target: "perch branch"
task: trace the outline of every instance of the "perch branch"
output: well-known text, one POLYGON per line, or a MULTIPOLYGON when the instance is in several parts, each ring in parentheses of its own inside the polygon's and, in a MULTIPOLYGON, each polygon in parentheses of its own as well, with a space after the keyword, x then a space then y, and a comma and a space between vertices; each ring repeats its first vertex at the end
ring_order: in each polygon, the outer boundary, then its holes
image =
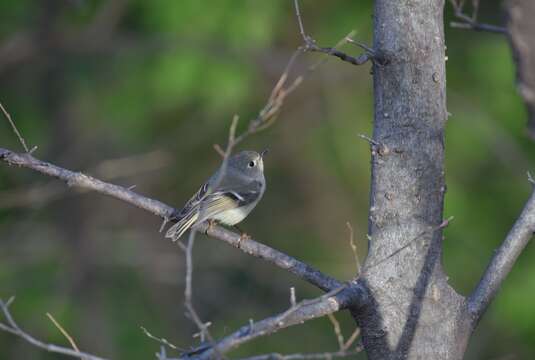
MULTIPOLYGON (((160 217, 169 219, 178 210, 162 202, 144 196, 120 186, 108 183, 79 172, 74 172, 40 160, 27 153, 20 154, 9 150, 0 148, 0 159, 8 164, 28 168, 46 175, 65 181, 69 186, 94 191, 126 202, 160 217)), ((209 226, 204 222, 198 226, 198 231, 206 233, 210 236, 223 241, 248 254, 262 259, 292 273, 300 278, 325 291, 331 290, 342 285, 339 281, 290 256, 252 239, 240 240, 240 235, 218 226, 209 226)))

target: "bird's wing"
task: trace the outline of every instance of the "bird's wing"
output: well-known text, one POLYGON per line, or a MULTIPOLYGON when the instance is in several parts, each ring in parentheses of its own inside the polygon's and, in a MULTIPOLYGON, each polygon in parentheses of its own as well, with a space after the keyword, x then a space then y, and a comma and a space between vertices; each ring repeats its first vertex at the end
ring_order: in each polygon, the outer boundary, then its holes
POLYGON ((178 222, 169 228, 165 236, 168 238, 172 238, 174 242, 179 239, 197 220, 199 215, 199 208, 201 201, 206 194, 208 190, 208 181, 200 187, 200 188, 188 201, 176 216, 175 218, 178 222))
MULTIPOLYGON (((166 237, 171 238, 175 241, 179 238, 192 226, 196 223, 204 221, 213 217, 217 214, 224 211, 248 205, 258 200, 264 190, 262 182, 255 180, 244 183, 243 178, 236 179, 229 171, 213 190, 209 188, 212 178, 203 184, 184 206, 176 217, 177 223, 170 227, 166 233, 166 237)), ((213 178, 218 175, 216 173, 213 178)))
POLYGON ((200 205, 200 222, 211 218, 218 213, 240 207, 246 206, 257 201, 263 193, 263 186, 261 182, 256 180, 254 180, 239 186, 220 186, 213 192, 205 196, 200 205))

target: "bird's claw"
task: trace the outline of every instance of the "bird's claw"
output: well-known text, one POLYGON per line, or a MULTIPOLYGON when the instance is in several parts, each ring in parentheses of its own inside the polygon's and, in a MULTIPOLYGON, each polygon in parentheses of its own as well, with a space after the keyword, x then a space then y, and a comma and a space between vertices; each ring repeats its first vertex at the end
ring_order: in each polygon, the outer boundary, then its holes
POLYGON ((240 248, 243 241, 246 241, 251 239, 251 236, 246 233, 242 232, 238 240, 238 248, 240 248))

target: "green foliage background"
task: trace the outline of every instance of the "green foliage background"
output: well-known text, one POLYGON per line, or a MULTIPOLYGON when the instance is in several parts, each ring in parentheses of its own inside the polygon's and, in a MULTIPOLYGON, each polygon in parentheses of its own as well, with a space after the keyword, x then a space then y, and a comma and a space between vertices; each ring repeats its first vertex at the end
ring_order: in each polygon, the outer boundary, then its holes
MULTIPOLYGON (((224 143, 232 114, 240 114, 242 128, 261 108, 295 48, 301 43, 290 0, 171 1, 3 0, 0 4, 0 102, 8 107, 29 144, 39 146, 35 156, 105 178, 179 207, 212 172, 220 160, 211 145, 224 143), (130 163, 106 161, 141 155, 130 163), (106 30, 106 13, 117 23, 106 30), (26 40, 29 47, 8 47, 26 40)), ((86 351, 113 358, 152 358, 159 346, 141 332, 140 325, 184 348, 194 343, 195 328, 183 313, 184 259, 177 246, 162 238, 159 219, 135 208, 95 194, 80 193, 30 171, 0 166, 0 297, 18 296, 12 310, 22 326, 38 337, 57 344, 66 342, 43 314, 50 311, 86 351)), ((370 156, 368 146, 357 134, 370 134, 373 111, 370 65, 357 67, 332 59, 307 76, 303 85, 287 99, 276 126, 247 140, 241 148, 272 149, 266 164, 268 190, 264 199, 242 227, 254 237, 344 280, 356 272, 345 223, 350 220, 355 229, 361 259, 365 257, 370 156)), ((445 231, 444 262, 452 284, 465 295, 474 287, 494 250, 507 233, 530 191, 525 172, 534 168, 534 146, 525 133, 526 112, 514 86, 514 67, 505 37, 446 28, 449 119, 447 129, 447 176, 446 215, 456 219, 445 231)), ((194 297, 201 316, 212 321, 212 334, 220 337, 252 319, 257 320, 288 307, 289 287, 296 286, 298 298, 316 296, 318 291, 291 276, 210 238, 200 238, 195 247, 194 297)), ((535 314, 532 303, 535 292, 535 250, 528 246, 470 343, 467 359, 534 358, 535 314)), ((321 44, 332 45, 354 28, 360 41, 371 42, 372 6, 370 1, 302 1, 306 30, 321 44)), ((255 342, 235 352, 235 356, 272 352, 335 351, 337 342, 328 319, 320 319, 255 342)), ((55 359, 6 333, 0 333, 0 359, 55 359)), ((488 23, 502 23, 500 2, 487 1, 479 14, 488 23)), ((0 121, 0 146, 21 149, 5 120, 0 121)), ((299 58, 293 75, 306 72, 322 55, 308 54, 299 58)), ((346 313, 337 315, 348 336, 355 326, 346 313)), ((358 49, 345 46, 346 51, 358 55, 358 49)))

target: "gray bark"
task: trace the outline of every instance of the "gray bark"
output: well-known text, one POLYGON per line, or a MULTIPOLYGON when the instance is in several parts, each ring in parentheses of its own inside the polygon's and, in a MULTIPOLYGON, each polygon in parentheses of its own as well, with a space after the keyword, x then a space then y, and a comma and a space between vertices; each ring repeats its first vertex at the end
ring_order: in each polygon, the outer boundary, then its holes
POLYGON ((465 300, 449 286, 441 265, 442 213, 445 189, 444 174, 444 128, 447 116, 445 83, 445 45, 443 27, 443 0, 423 0, 401 1, 376 0, 374 12, 374 49, 382 60, 373 67, 375 108, 373 137, 376 143, 372 148, 372 175, 370 199, 369 230, 370 240, 369 251, 361 281, 370 290, 373 306, 368 306, 365 311, 352 311, 363 331, 363 340, 369 359, 460 359, 464 352, 469 332, 469 325, 464 316, 465 300))

